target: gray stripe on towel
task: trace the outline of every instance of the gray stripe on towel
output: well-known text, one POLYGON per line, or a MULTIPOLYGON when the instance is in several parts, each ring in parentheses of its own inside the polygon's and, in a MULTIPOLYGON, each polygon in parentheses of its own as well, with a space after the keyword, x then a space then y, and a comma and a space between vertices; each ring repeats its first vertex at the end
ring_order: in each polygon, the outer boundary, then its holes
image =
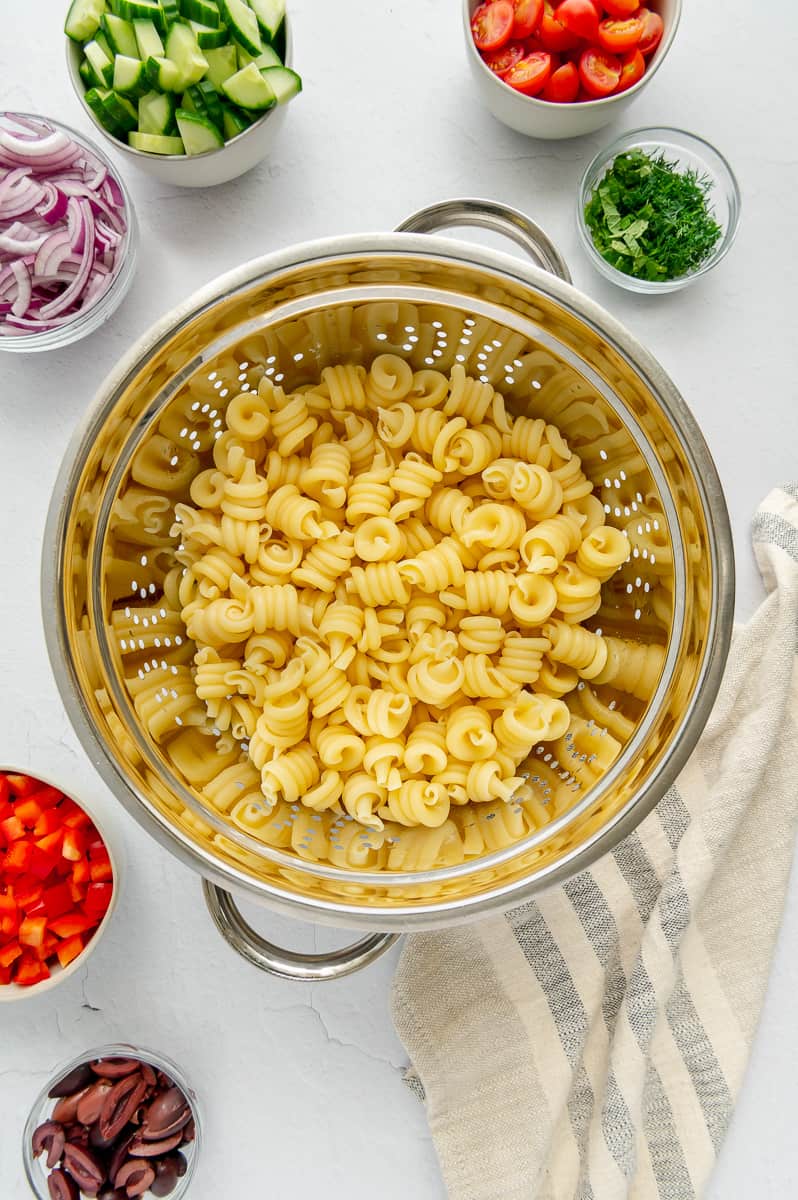
POLYGON ((775 544, 788 553, 798 562, 798 529, 781 516, 766 512, 759 512, 752 521, 752 535, 754 542, 760 543, 775 544))

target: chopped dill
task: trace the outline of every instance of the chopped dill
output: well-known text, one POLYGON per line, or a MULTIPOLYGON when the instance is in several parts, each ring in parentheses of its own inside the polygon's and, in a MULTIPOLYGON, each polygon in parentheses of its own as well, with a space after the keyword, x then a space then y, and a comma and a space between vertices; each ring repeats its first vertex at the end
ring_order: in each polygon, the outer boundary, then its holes
POLYGON ((711 253, 722 233, 708 200, 712 181, 691 169, 681 170, 661 152, 655 157, 637 149, 620 153, 594 190, 585 208, 585 219, 597 250, 608 263, 625 274, 648 281, 665 281, 674 279, 696 270, 711 253))

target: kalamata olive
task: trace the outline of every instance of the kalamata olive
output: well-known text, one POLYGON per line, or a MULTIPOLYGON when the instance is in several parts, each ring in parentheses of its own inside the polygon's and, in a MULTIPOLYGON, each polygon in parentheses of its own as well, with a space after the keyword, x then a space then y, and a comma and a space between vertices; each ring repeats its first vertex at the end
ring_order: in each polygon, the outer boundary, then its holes
POLYGON ((118 1189, 111 1187, 102 1190, 98 1195, 97 1200, 126 1200, 126 1193, 124 1189, 118 1189))
POLYGON ((80 1200, 78 1188, 74 1181, 70 1178, 59 1168, 52 1172, 47 1179, 48 1192, 52 1200, 80 1200))
POLYGON ((95 1196, 106 1179, 105 1168, 96 1156, 90 1151, 69 1142, 65 1147, 63 1160, 65 1169, 83 1192, 90 1196, 95 1196))
POLYGON ((113 1181, 122 1164, 126 1161, 128 1148, 135 1136, 135 1131, 128 1132, 122 1131, 121 1140, 118 1141, 116 1146, 110 1159, 108 1171, 109 1178, 113 1181))
POLYGON ((38 1158, 45 1151, 47 1156, 46 1161, 48 1168, 52 1168, 60 1161, 65 1145, 65 1134, 64 1127, 57 1122, 49 1121, 39 1126, 32 1135, 32 1146, 34 1157, 38 1158))
POLYGON ((86 1127, 76 1122, 72 1122, 65 1126, 65 1138, 66 1142, 86 1147, 89 1143, 89 1132, 86 1127))
POLYGON ((179 1129, 176 1133, 157 1141, 149 1141, 138 1135, 129 1146, 128 1152, 131 1157, 139 1157, 154 1158, 168 1153, 182 1144, 183 1138, 183 1131, 179 1129))
POLYGON ((98 1120, 106 1098, 113 1085, 110 1081, 103 1079, 96 1082, 86 1089, 77 1107, 76 1114, 78 1121, 87 1126, 91 1125, 98 1120))
MULTIPOLYGON (((60 1098, 54 1107, 50 1118, 65 1125, 75 1121, 77 1112, 78 1105, 88 1089, 85 1087, 80 1090, 72 1094, 60 1098)), ((91 1077, 90 1082, 95 1082, 91 1077)))
POLYGON ((173 1080, 168 1075, 162 1071, 157 1071, 157 1077, 158 1085, 165 1090, 171 1088, 174 1084, 173 1080))
POLYGON ((112 1149, 116 1139, 113 1138, 109 1139, 104 1137, 100 1131, 99 1124, 96 1120, 90 1127, 88 1135, 88 1145, 93 1149, 101 1151, 106 1151, 112 1149))
POLYGON ((140 1073, 149 1087, 154 1089, 157 1085, 157 1077, 155 1071, 150 1064, 142 1063, 140 1067, 140 1073))
POLYGON ((155 1178, 155 1169, 149 1162, 139 1159, 130 1159, 120 1167, 113 1181, 116 1188, 124 1188, 128 1197, 137 1197, 142 1195, 149 1189, 155 1178))
POLYGON ((154 1098, 148 1108, 141 1130, 143 1137, 148 1140, 159 1140, 176 1132, 184 1127, 191 1117, 191 1111, 187 1099, 179 1088, 172 1086, 154 1098))
POLYGON ((106 1096, 99 1119, 99 1126, 102 1136, 109 1139, 118 1135, 137 1110, 147 1090, 147 1086, 141 1076, 137 1074, 125 1076, 116 1082, 106 1096))
POLYGON ((91 1068, 95 1075, 110 1079, 119 1079, 140 1071, 142 1065, 138 1060, 123 1058, 107 1058, 96 1060, 91 1064, 91 1068))
POLYGON ((174 1157, 167 1157, 155 1163, 155 1179, 150 1189, 154 1197, 165 1197, 171 1194, 177 1185, 179 1179, 178 1166, 174 1157))
POLYGON ((89 1065, 85 1064, 73 1069, 53 1086, 48 1093, 49 1098, 55 1099, 63 1097, 71 1096, 80 1091, 93 1081, 94 1076, 89 1065))
POLYGON ((188 1168, 188 1164, 185 1157, 182 1153, 178 1152, 170 1156, 170 1159, 175 1161, 178 1177, 181 1178, 185 1175, 188 1168))
POLYGON ((183 1142, 187 1144, 192 1142, 195 1140, 196 1132, 194 1119, 192 1117, 183 1128, 183 1142))

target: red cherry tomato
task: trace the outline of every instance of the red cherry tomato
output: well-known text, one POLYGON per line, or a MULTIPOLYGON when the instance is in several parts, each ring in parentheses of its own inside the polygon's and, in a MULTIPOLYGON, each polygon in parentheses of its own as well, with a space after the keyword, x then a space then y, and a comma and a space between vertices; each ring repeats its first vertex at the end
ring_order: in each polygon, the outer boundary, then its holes
POLYGON ((658 14, 642 6, 635 14, 637 18, 642 20, 644 25, 643 32, 637 47, 645 58, 650 56, 656 49, 662 39, 664 27, 662 19, 658 14))
POLYGON ((535 51, 528 55, 512 68, 505 77, 505 82, 520 92, 526 95, 535 95, 542 90, 548 79, 551 72, 551 56, 544 51, 535 51))
POLYGON ((543 11, 543 0, 513 0, 514 12, 514 21, 512 31, 512 37, 516 39, 523 39, 532 35, 539 26, 543 11))
POLYGON ((579 90, 579 74, 575 64, 570 62, 561 66, 551 74, 541 94, 542 99, 558 103, 567 103, 575 101, 579 90))
POLYGON ((613 53, 622 53, 637 47, 643 34, 644 28, 644 23, 642 19, 634 17, 623 20, 606 19, 601 21, 598 28, 598 42, 601 47, 613 53))
POLYGON ((476 47, 481 51, 492 51, 498 49, 509 40, 513 24, 514 12, 511 0, 485 0, 475 11, 472 17, 471 26, 476 47))
POLYGON ((621 59, 622 66, 620 80, 616 88, 616 93, 626 90, 638 82, 645 72, 645 60, 641 52, 637 49, 633 49, 624 54, 621 59))
POLYGON ((522 59, 528 51, 521 42, 510 42, 497 50, 482 54, 483 60, 490 70, 501 78, 518 62, 522 59))
POLYGON ((593 42, 597 39, 598 31, 598 15, 592 0, 561 0, 555 10, 554 14, 557 21, 573 34, 588 41, 593 42))
POLYGON ((541 42, 547 51, 561 52, 577 47, 579 39, 557 19, 553 5, 549 0, 544 0, 544 10, 538 33, 541 42))
POLYGON ((623 19, 636 13, 638 6, 634 0, 604 0, 603 7, 607 14, 618 19, 623 19))
POLYGON ((620 59, 604 50, 594 47, 590 47, 582 52, 579 61, 579 74, 582 85, 592 98, 602 98, 611 94, 616 88, 619 82, 622 68, 620 59))

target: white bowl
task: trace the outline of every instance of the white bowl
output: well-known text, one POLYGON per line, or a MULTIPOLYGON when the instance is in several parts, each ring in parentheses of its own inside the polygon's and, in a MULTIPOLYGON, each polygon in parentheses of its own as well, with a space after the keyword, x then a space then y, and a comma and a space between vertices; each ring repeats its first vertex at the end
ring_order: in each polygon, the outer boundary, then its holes
POLYGON ((483 61, 474 43, 470 23, 479 0, 461 0, 467 57, 478 96, 496 118, 513 129, 528 136, 544 139, 563 139, 589 134, 621 116, 651 80, 669 51, 679 23, 683 0, 651 0, 650 7, 662 17, 664 30, 661 42, 647 64, 645 73, 637 83, 622 93, 596 100, 574 103, 555 103, 527 96, 513 89, 490 70, 483 61))
MULTIPOLYGON (((198 155, 160 155, 137 150, 114 136, 102 126, 85 101, 85 86, 79 74, 82 47, 66 37, 67 63, 71 82, 84 110, 108 145, 123 155, 136 167, 163 183, 188 187, 208 187, 227 182, 249 171, 267 156, 284 122, 288 105, 279 105, 268 111, 244 131, 226 142, 223 147, 198 155)), ((291 67, 293 60, 292 33, 287 13, 285 19, 286 50, 285 65, 291 67)))
POLYGON ((37 770, 13 765, 1 765, 0 773, 22 774, 28 775, 49 786, 56 788, 88 814, 103 840, 110 858, 113 875, 113 886, 110 904, 102 920, 81 953, 64 968, 57 961, 49 966, 51 973, 49 978, 30 986, 11 984, 0 985, 0 1004, 10 1002, 21 1001, 51 990, 82 969, 93 952, 109 925, 118 901, 121 878, 121 851, 116 847, 105 823, 98 819, 93 808, 62 787, 61 783, 37 770))

